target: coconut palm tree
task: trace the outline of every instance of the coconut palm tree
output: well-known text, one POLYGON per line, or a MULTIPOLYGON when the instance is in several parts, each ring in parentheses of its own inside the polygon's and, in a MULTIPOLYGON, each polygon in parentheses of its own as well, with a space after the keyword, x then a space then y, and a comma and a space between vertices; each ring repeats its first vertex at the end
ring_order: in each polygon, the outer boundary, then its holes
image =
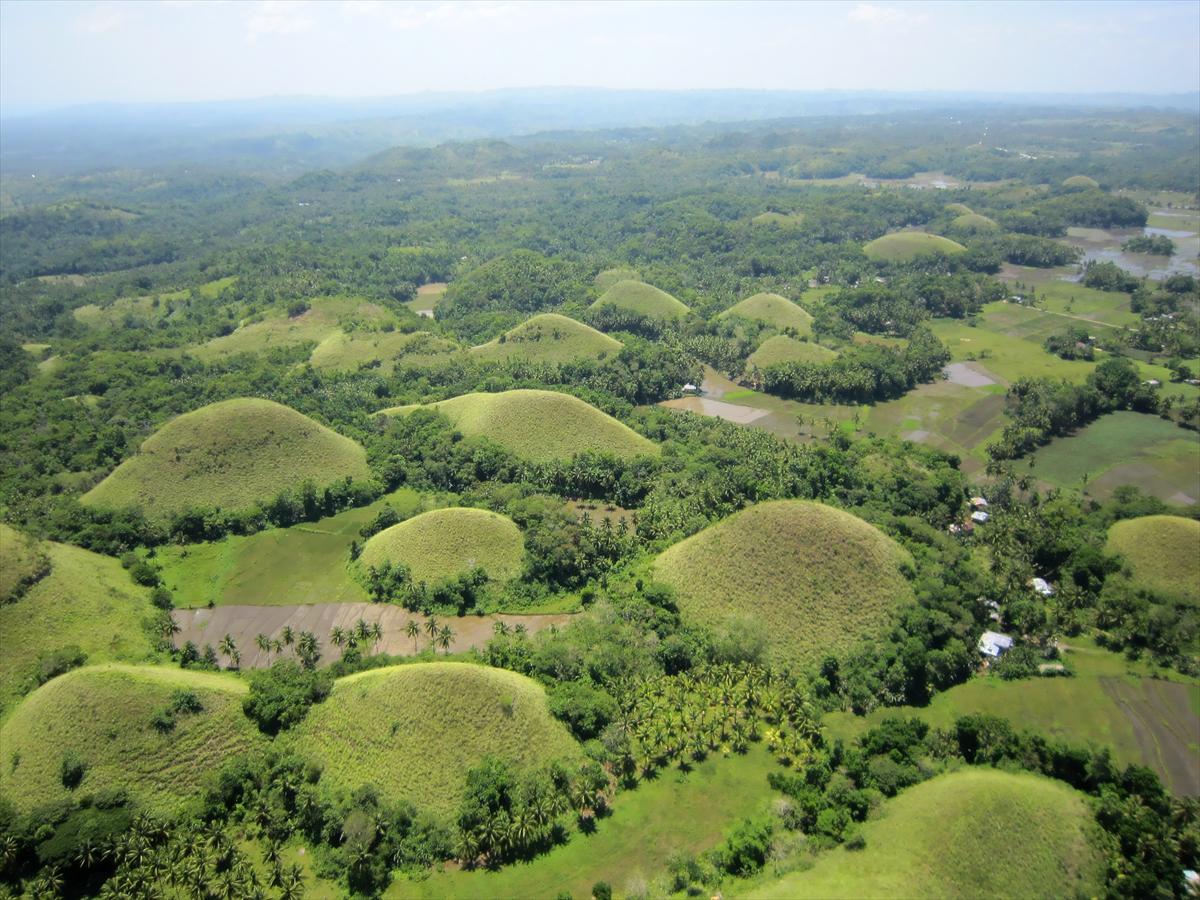
POLYGON ((493 631, 496 636, 505 636, 509 634, 509 628, 507 624, 501 620, 498 620, 493 623, 493 631))
POLYGON ((279 886, 280 894, 280 900, 300 900, 304 895, 304 879, 302 870, 298 864, 293 864, 283 875, 279 886))
POLYGON ((431 615, 426 617, 425 630, 431 640, 436 640, 438 633, 438 624, 435 618, 431 615))
POLYGON ((283 628, 281 634, 283 642, 285 645, 289 646, 293 644, 295 639, 294 633, 292 628, 290 625, 283 628))
POLYGON ((405 629, 407 636, 413 640, 413 653, 416 654, 417 650, 417 637, 420 632, 420 627, 415 619, 409 619, 406 625, 405 629))
POLYGON ((259 650, 267 654, 267 664, 270 665, 270 655, 272 648, 272 641, 268 636, 262 633, 258 633, 255 638, 255 643, 259 650))
POLYGON ((372 653, 377 652, 378 645, 383 637, 383 631, 380 622, 376 621, 370 627, 370 637, 372 641, 372 653))
POLYGON ((365 641, 371 636, 371 631, 370 626, 366 623, 364 619, 360 617, 355 626, 355 634, 359 641, 365 641))
POLYGON ((347 640, 347 632, 338 626, 334 626, 330 634, 330 638, 332 643, 339 648, 346 644, 347 640))
POLYGON ((219 649, 231 662, 230 668, 238 668, 240 664, 240 654, 235 641, 231 634, 226 633, 219 645, 219 649))
POLYGON ((437 637, 437 642, 447 656, 448 655, 450 646, 454 638, 454 633, 449 626, 442 626, 437 637))

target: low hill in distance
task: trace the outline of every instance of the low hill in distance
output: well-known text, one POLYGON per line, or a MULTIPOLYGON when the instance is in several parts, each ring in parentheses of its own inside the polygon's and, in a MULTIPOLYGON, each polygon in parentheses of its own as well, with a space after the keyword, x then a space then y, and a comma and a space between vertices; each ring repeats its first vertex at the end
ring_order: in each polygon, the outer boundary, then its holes
POLYGON ((997 223, 988 217, 970 212, 961 214, 951 221, 951 226, 959 231, 974 232, 994 231, 999 229, 997 223))
POLYGON ((536 315, 506 333, 502 337, 485 344, 471 348, 470 352, 475 357, 486 361, 516 359, 524 361, 554 364, 586 358, 596 359, 619 353, 623 346, 621 342, 581 322, 559 314, 549 313, 536 315))
POLYGON ((962 897, 1049 898, 1096 895, 1104 884, 1103 854, 1089 841, 1093 823, 1086 797, 1061 782, 1026 773, 1010 773, 979 766, 945 774, 908 789, 886 803, 882 816, 863 824, 864 850, 835 849, 821 856, 810 870, 795 872, 748 892, 746 896, 768 900, 841 897, 868 898, 914 897, 954 899, 962 897))
POLYGON ((968 205, 958 202, 948 204, 944 207, 946 211, 959 215, 968 214, 973 214, 974 212, 968 205))
POLYGON ((965 247, 957 242, 941 236, 922 232, 906 231, 885 235, 870 242, 864 246, 864 252, 871 260, 891 262, 907 262, 919 256, 934 253, 949 255, 965 252, 965 247))
POLYGON ((809 501, 772 501, 748 507, 667 549, 654 561, 654 576, 676 588, 680 611, 700 623, 719 628, 734 620, 751 620, 764 626, 768 640, 768 656, 775 662, 808 663, 830 653, 848 650, 857 640, 883 632, 892 611, 913 598, 912 590, 899 567, 911 561, 906 551, 872 525, 847 512, 809 501))
MULTIPOLYGON (((486 437, 526 459, 540 462, 571 458, 581 452, 610 453, 623 458, 659 454, 658 446, 617 420, 573 396, 546 390, 511 390, 497 393, 471 393, 428 405, 450 419, 465 435, 486 437)), ((400 415, 421 407, 405 406, 382 410, 383 415, 400 415)))
POLYGON ((268 400, 242 398, 215 403, 170 420, 142 444, 140 449, 81 499, 86 505, 105 508, 139 508, 151 519, 163 520, 192 507, 202 505, 237 511, 271 500, 281 492, 309 480, 323 487, 347 477, 367 478, 370 474, 363 447, 290 408, 268 400))
POLYGON ((396 331, 355 332, 349 333, 338 329, 320 342, 314 349, 309 362, 315 369, 356 370, 362 366, 378 362, 380 373, 389 374, 397 368, 415 368, 432 369, 448 364, 461 348, 453 341, 422 331, 407 333, 396 331))
POLYGON ((106 789, 123 788, 137 802, 152 812, 169 813, 181 803, 198 798, 203 782, 230 757, 266 745, 266 740, 242 711, 241 700, 248 687, 236 677, 169 667, 112 664, 79 668, 50 681, 22 701, 0 730, 0 743, 5 747, 5 762, 0 768, 0 792, 23 811, 106 789), (66 753, 74 753, 86 766, 83 778, 73 792, 63 785, 62 761, 66 753), (189 691, 201 709, 173 713, 173 727, 155 723, 155 716, 172 708, 179 691, 189 691))
POLYGON ((1083 175, 1076 175, 1066 178, 1062 183, 1062 187, 1069 190, 1096 190, 1100 188, 1100 184, 1094 179, 1089 176, 1083 175))
POLYGON ((508 580, 520 574, 524 555, 523 537, 518 527, 507 517, 487 510, 461 507, 453 507, 427 512, 392 526, 372 536, 364 546, 360 559, 364 566, 377 567, 386 562, 403 563, 409 567, 414 581, 436 584, 481 566, 495 580, 508 580))
POLYGON ((292 735, 297 753, 323 766, 322 784, 350 791, 372 783, 389 803, 405 799, 424 809, 447 815, 455 810, 462 797, 467 772, 489 755, 499 757, 519 772, 536 769, 555 760, 580 761, 583 752, 561 723, 550 715, 544 690, 535 681, 510 671, 462 663, 438 662, 405 665, 364 672, 339 680, 327 701, 314 707, 292 735))
POLYGON ((811 336, 813 318, 808 312, 795 303, 780 295, 772 293, 759 293, 743 300, 721 313, 718 318, 729 317, 738 317, 764 323, 780 330, 790 329, 800 336, 811 336))
POLYGON ((803 213, 783 213, 776 211, 767 211, 752 217, 751 222, 756 225, 774 226, 785 228, 796 228, 803 224, 804 218, 803 213))
POLYGON ((1121 556, 1132 571, 1132 583, 1174 601, 1200 606, 1200 521, 1172 515, 1152 515, 1117 522, 1110 528, 1106 551, 1121 556))
POLYGON ((593 309, 605 306, 611 306, 646 317, 663 320, 670 320, 682 318, 688 314, 689 308, 675 297, 655 287, 640 281, 630 280, 622 280, 607 289, 601 297, 591 305, 593 309))
POLYGON ((595 286, 602 291, 606 291, 620 281, 630 280, 639 281, 641 277, 637 270, 627 267, 614 267, 600 272, 595 276, 594 281, 595 286))
POLYGON ((814 363, 826 363, 838 356, 837 352, 810 341, 800 341, 787 335, 776 335, 763 342, 754 353, 749 356, 745 365, 747 372, 755 367, 761 369, 787 362, 814 363))

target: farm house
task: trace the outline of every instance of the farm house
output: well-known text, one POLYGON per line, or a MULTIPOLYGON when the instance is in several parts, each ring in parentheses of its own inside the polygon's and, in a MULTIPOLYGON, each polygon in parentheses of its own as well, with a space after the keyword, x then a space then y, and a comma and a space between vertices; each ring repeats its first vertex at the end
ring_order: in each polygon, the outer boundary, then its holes
POLYGON ((978 648, 980 653, 993 659, 998 659, 1013 646, 1014 640, 1011 636, 991 631, 985 631, 979 639, 978 648))

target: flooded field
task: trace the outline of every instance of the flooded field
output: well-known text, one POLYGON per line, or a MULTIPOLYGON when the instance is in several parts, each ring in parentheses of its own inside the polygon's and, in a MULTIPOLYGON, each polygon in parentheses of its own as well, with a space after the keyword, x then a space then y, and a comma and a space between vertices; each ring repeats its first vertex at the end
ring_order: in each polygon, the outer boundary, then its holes
POLYGON ((662 402, 663 407, 694 412, 704 415, 717 417, 739 424, 749 424, 770 415, 769 411, 702 397, 691 396, 662 402))

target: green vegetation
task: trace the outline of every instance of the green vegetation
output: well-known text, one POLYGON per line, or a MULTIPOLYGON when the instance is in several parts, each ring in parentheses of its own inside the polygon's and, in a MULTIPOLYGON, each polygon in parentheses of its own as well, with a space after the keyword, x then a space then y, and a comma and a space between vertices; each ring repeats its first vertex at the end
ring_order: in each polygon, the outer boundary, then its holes
POLYGON ((767 211, 754 216, 751 220, 753 224, 758 225, 774 226, 782 228, 797 228, 803 224, 805 215, 793 213, 789 214, 776 211, 767 211))
POLYGON ((806 310, 784 297, 771 293, 758 293, 743 300, 723 312, 719 318, 728 317, 738 317, 762 323, 782 331, 789 330, 798 337, 811 335, 813 318, 806 310))
POLYGON ((641 276, 635 269, 624 267, 615 267, 601 271, 594 277, 593 282, 596 288, 602 292, 606 291, 621 281, 639 281, 641 276))
POLYGON ((871 260, 889 262, 910 262, 923 254, 934 254, 951 255, 965 252, 966 248, 957 242, 937 235, 913 231, 905 231, 882 236, 866 244, 862 249, 871 260))
POLYGON ((564 363, 583 358, 601 358, 619 352, 623 346, 620 342, 585 324, 559 314, 548 313, 535 316, 495 340, 471 349, 472 356, 486 360, 505 360, 514 359, 532 363, 564 363))
POLYGON ((67 799, 74 792, 93 794, 120 788, 149 810, 165 814, 196 798, 207 775, 234 755, 261 747, 263 741, 240 707, 246 686, 232 677, 163 667, 112 664, 82 668, 54 679, 26 698, 0 728, 0 740, 6 751, 0 771, 0 789, 22 810, 67 799), (73 790, 63 785, 60 762, 71 753, 84 763, 83 778, 73 790), (169 727, 157 714, 171 710, 179 691, 189 691, 199 702, 200 710, 176 712, 169 727))
POLYGON ((418 368, 434 370, 451 362, 455 353, 460 349, 457 343, 423 331, 409 333, 377 331, 348 334, 339 329, 322 340, 314 349, 309 361, 315 369, 350 370, 377 365, 381 372, 390 373, 398 367, 418 368))
POLYGON ((365 672, 339 680, 328 700, 312 708, 304 722, 291 731, 297 752, 323 767, 322 784, 350 791, 370 783, 389 801, 408 800, 419 807, 447 813, 455 809, 463 795, 468 770, 490 754, 522 773, 557 759, 578 760, 582 754, 565 729, 548 714, 544 690, 533 681, 511 672, 475 665, 442 662, 413 664, 365 672))
POLYGON ((18 600, 38 581, 49 573, 50 565, 48 558, 36 540, 0 522, 0 606, 18 600))
POLYGON ((125 461, 82 499, 96 508, 138 508, 149 518, 164 519, 200 504, 227 510, 240 510, 268 502, 283 491, 309 480, 321 487, 339 480, 369 477, 365 451, 353 441, 278 403, 257 399, 237 399, 215 403, 171 420, 143 443, 137 454, 125 461))
POLYGON ((811 341, 800 341, 788 335, 776 335, 763 342, 756 351, 749 356, 746 361, 747 372, 754 368, 763 369, 784 363, 793 362, 818 364, 828 362, 838 356, 837 352, 811 341))
MULTIPOLYGON (((429 405, 445 416, 465 435, 485 437, 523 458, 540 462, 570 458, 581 453, 608 453, 624 458, 658 454, 658 447, 625 425, 573 396, 547 390, 511 390, 498 393, 472 393, 429 405)), ((409 406, 382 410, 383 415, 402 415, 419 407, 409 406)))
POLYGON ((1100 187, 1099 183, 1093 178, 1089 176, 1080 174, 1076 174, 1064 179, 1062 183, 1062 187, 1069 190, 1098 190, 1100 187))
POLYGON ((912 590, 899 569, 911 561, 905 551, 872 526, 853 515, 821 504, 799 501, 782 501, 753 505, 661 553, 654 566, 654 575, 676 589, 681 612, 697 621, 717 628, 739 620, 761 629, 768 657, 777 662, 814 662, 824 655, 846 649, 862 639, 883 634, 891 613, 912 599, 912 590))
POLYGON ((363 548, 360 560, 366 567, 381 567, 384 563, 401 564, 408 568, 414 581, 436 584, 482 568, 491 578, 503 581, 516 577, 521 571, 524 554, 523 535, 510 518, 486 510, 461 507, 454 507, 427 512, 385 529, 371 537, 363 548))
POLYGON ((1169 600, 1200 606, 1200 521, 1177 516, 1153 515, 1116 522, 1109 531, 1106 552, 1119 555, 1130 569, 1133 586, 1151 591, 1169 600))
POLYGON ((682 318, 688 314, 689 308, 676 298, 657 288, 639 281, 624 280, 616 283, 606 290, 591 308, 597 310, 607 307, 614 307, 624 312, 653 319, 670 320, 682 318))
POLYGON ((978 768, 946 774, 908 790, 887 803, 881 818, 862 827, 865 849, 839 849, 820 858, 812 868, 746 891, 745 896, 766 898, 839 897, 883 898, 901 896, 954 898, 971 895, 1018 898, 1049 898, 1092 894, 1103 884, 1103 862, 1094 840, 1088 807, 1083 796, 1065 785, 1040 776, 978 768))

